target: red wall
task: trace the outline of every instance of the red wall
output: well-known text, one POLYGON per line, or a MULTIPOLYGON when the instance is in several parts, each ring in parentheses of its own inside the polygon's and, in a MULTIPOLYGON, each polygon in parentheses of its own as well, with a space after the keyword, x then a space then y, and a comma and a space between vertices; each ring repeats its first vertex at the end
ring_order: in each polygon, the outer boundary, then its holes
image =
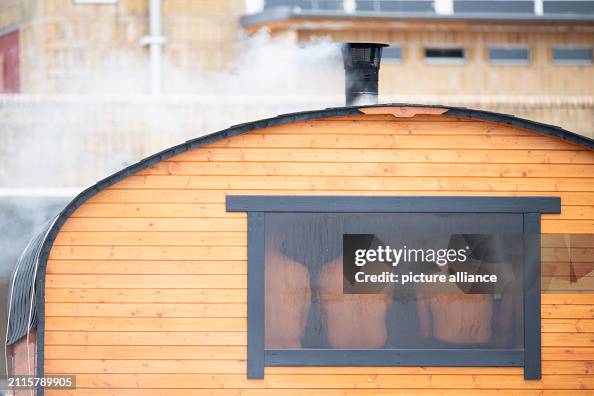
POLYGON ((19 32, 17 31, 0 36, 0 93, 16 93, 20 92, 19 52, 19 32))

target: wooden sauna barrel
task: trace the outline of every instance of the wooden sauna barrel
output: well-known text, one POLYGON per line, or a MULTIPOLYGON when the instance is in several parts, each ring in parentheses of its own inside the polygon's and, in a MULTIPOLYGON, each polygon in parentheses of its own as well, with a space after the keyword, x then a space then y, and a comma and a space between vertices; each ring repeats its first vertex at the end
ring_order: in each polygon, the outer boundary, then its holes
MULTIPOLYGON (((555 127, 494 113, 447 107, 382 105, 360 108, 350 107, 292 114, 242 125, 184 143, 148 158, 105 179, 85 191, 61 212, 39 245, 36 297, 37 365, 38 374, 77 374, 77 391, 47 390, 46 395, 323 395, 481 394, 488 395, 586 394, 594 388, 592 361, 594 357, 594 288, 591 263, 594 247, 589 245, 594 231, 594 141, 555 127), (522 367, 265 367, 265 379, 251 380, 246 377, 248 305, 248 215, 225 210, 227 195, 404 196, 553 196, 561 198, 561 214, 542 216, 543 261, 542 328, 542 381, 524 381, 522 367), (564 260, 562 235, 569 235, 580 249, 575 251, 575 282, 562 277, 571 267, 555 265, 564 260)), ((284 269, 298 283, 307 283, 307 276, 296 263, 285 262, 284 269)), ((13 343, 21 341, 28 328, 11 328, 13 343)), ((299 334, 290 334, 277 345, 296 346, 299 334)), ((309 304, 304 293, 300 313, 309 304)), ((382 334, 369 346, 381 345, 382 334)), ((27 315, 16 309, 13 318, 27 315)))

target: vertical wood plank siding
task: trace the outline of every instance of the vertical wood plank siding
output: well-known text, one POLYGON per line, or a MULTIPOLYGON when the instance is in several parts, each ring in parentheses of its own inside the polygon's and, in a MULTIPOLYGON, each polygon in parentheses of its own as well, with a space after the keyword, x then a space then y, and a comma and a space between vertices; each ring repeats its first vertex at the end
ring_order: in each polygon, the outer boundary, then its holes
MULTIPOLYGON (((376 115, 310 121, 259 130, 186 152, 121 181, 89 200, 69 218, 55 241, 47 267, 45 365, 47 374, 77 374, 77 391, 47 390, 46 395, 373 395, 430 394, 438 390, 441 395, 491 394, 532 395, 592 392, 594 388, 594 293, 542 295, 542 381, 524 381, 521 368, 325 367, 266 367, 264 380, 246 379, 247 253, 247 215, 225 212, 225 194, 390 195, 561 196, 562 215, 543 215, 543 262, 555 257, 555 238, 548 240, 546 234, 565 233, 594 234, 594 152, 557 139, 503 125, 437 116, 404 118, 376 115)), ((586 246, 583 253, 586 258, 592 251, 586 246)), ((550 273, 543 265, 543 277, 550 273)))

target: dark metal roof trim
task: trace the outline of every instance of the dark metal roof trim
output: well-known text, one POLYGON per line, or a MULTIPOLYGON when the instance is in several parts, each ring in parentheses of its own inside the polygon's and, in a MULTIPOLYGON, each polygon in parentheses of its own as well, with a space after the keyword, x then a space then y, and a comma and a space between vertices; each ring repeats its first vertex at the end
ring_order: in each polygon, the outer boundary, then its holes
MULTIPOLYGON (((37 263, 37 270, 34 313, 38 326, 37 339, 38 346, 44 346, 45 308, 45 280, 47 260, 54 241, 63 225, 73 212, 94 195, 121 180, 166 159, 189 150, 230 137, 240 135, 258 129, 302 121, 341 116, 364 115, 359 109, 383 107, 415 107, 448 109, 443 115, 495 122, 532 130, 539 133, 559 138, 582 146, 594 151, 594 140, 565 130, 559 127, 522 119, 509 115, 479 110, 437 105, 397 104, 399 103, 367 106, 337 107, 321 110, 300 112, 281 115, 271 118, 236 125, 221 131, 187 141, 181 144, 159 152, 119 171, 83 191, 68 204, 32 241, 23 255, 27 257, 23 262, 33 269, 37 263)), ((44 348, 40 347, 37 354, 37 374, 41 377, 44 373, 44 348)), ((10 326, 9 338, 12 344, 22 337, 23 331, 17 331, 20 326, 10 326)), ((18 283, 19 291, 15 282, 15 292, 27 298, 26 280, 18 283)), ((27 300, 18 306, 22 308, 30 306, 27 300)), ((18 312, 14 317, 22 317, 24 313, 18 312)), ((39 388, 38 395, 43 395, 43 389, 39 388)))
POLYGON ((515 21, 538 22, 573 22, 577 21, 590 22, 594 22, 594 14, 583 14, 567 13, 538 15, 531 13, 496 13, 462 12, 446 15, 427 12, 391 12, 357 11, 353 13, 347 13, 342 11, 322 10, 297 10, 292 7, 283 6, 268 8, 257 14, 245 15, 240 18, 240 25, 246 27, 246 26, 262 24, 277 21, 286 21, 295 18, 322 18, 345 19, 377 19, 410 20, 437 20, 450 21, 473 20, 515 21))
POLYGON ((444 115, 487 121, 510 125, 520 128, 532 130, 536 132, 565 140, 569 142, 583 146, 594 150, 594 139, 589 138, 566 130, 560 127, 520 118, 510 115, 486 111, 480 111, 462 108, 450 108, 444 115))
POLYGON ((244 195, 226 195, 226 211, 231 212, 275 212, 304 213, 327 212, 386 213, 392 211, 402 213, 459 213, 463 212, 484 213, 526 213, 559 214, 561 210, 561 199, 557 197, 532 197, 446 196, 408 196, 404 197, 384 196, 311 196, 244 195))
POLYGON ((39 262, 39 255, 49 229, 53 223, 54 218, 48 221, 34 236, 26 247, 19 258, 10 282, 9 295, 7 299, 9 318, 9 328, 6 342, 8 346, 12 345, 25 336, 33 328, 37 325, 37 312, 34 305, 32 307, 31 302, 35 304, 37 292, 33 290, 34 286, 34 281, 39 262))

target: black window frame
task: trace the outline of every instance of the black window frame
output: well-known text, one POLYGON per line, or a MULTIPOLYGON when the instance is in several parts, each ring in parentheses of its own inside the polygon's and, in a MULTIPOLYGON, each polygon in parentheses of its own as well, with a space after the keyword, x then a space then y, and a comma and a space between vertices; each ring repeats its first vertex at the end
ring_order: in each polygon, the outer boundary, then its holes
POLYGON ((312 10, 317 11, 344 11, 344 0, 302 0, 274 1, 270 2, 270 1, 264 1, 264 9, 271 9, 279 7, 297 8, 310 11, 312 10))
POLYGON ((453 0, 453 8, 454 14, 481 14, 486 15, 491 14, 534 15, 534 0, 473 0, 453 0))
POLYGON ((428 0, 355 0, 356 12, 363 12, 386 13, 420 13, 435 14, 435 11, 433 7, 432 1, 428 0))
POLYGON ((424 62, 429 65, 465 65, 468 61, 468 55, 466 47, 462 46, 425 46, 423 52, 424 62), (445 56, 445 53, 449 51, 452 52, 456 52, 460 51, 462 56, 445 56), (438 53, 443 51, 444 55, 435 56, 436 54, 431 53, 438 53))
POLYGON ((227 212, 247 212, 248 232, 248 316, 247 377, 251 379, 264 379, 264 367, 269 366, 483 366, 507 366, 524 368, 524 378, 528 380, 541 380, 541 287, 540 283, 541 245, 540 228, 541 214, 559 214, 561 209, 560 197, 498 197, 394 196, 267 196, 228 195, 226 201, 227 212), (266 349, 264 341, 265 320, 264 315, 265 293, 264 271, 265 267, 265 213, 300 213, 514 213, 523 215, 524 248, 523 289, 524 313, 524 349, 455 349, 446 351, 426 349, 387 349, 383 350, 355 349, 266 349))
POLYGON ((490 45, 488 48, 488 60, 490 64, 495 65, 514 65, 523 66, 531 64, 531 50, 529 46, 517 46, 495 45, 490 45), (517 57, 515 56, 501 57, 502 53, 508 52, 506 51, 525 51, 527 57, 517 57), (499 57, 495 56, 499 54, 499 57))
POLYGON ((573 46, 554 46, 551 51, 552 51, 551 56, 552 56, 553 64, 560 66, 592 66, 594 63, 594 50, 592 47, 579 45, 573 46), (582 51, 589 52, 589 58, 561 58, 558 56, 562 54, 567 51, 582 51))

